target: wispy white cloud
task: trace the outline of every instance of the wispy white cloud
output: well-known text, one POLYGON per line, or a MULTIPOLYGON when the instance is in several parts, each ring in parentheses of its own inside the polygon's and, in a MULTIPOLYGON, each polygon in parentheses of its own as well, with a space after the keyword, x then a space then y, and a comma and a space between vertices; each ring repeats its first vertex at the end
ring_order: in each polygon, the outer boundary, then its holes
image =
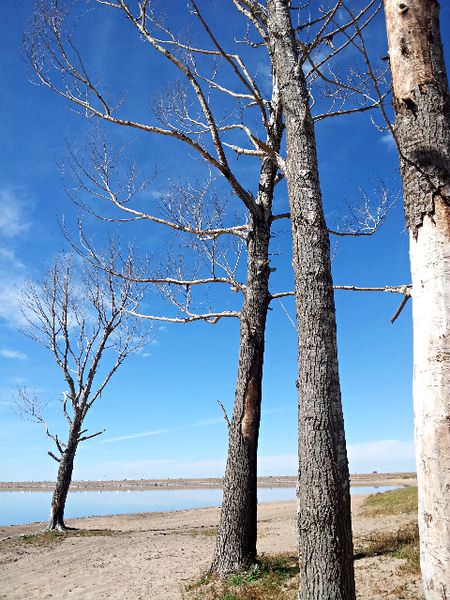
POLYGON ((0 204, 1 208, 0 215, 0 234, 11 239, 22 234, 29 230, 31 225, 30 214, 30 208, 22 195, 9 189, 0 190, 0 204))
POLYGON ((206 427, 224 422, 223 417, 214 418, 198 421, 193 423, 171 428, 162 428, 120 436, 104 439, 98 442, 100 444, 105 444, 136 439, 155 436, 188 430, 201 427, 206 427))
POLYGON ((293 475, 297 473, 298 469, 298 458, 296 454, 291 454, 260 456, 258 460, 258 472, 260 476, 281 475, 293 475))
POLYGON ((1 348, 0 351, 0 356, 7 359, 16 360, 25 360, 29 357, 26 354, 18 350, 12 350, 5 348, 1 348))
POLYGON ((7 188, 0 190, 0 239, 2 243, 0 247, 0 277, 2 284, 0 291, 0 318, 5 320, 14 327, 24 325, 24 320, 20 309, 19 296, 20 290, 25 284, 24 270, 25 266, 18 257, 14 247, 20 240, 16 239, 29 230, 31 223, 30 217, 31 205, 24 194, 7 188))
MULTIPOLYGON (((76 477, 81 478, 105 478, 109 479, 134 478, 174 478, 221 477, 224 473, 226 460, 224 456, 206 460, 166 459, 149 459, 109 461, 95 464, 81 459, 76 477)), ((415 467, 414 454, 414 443, 395 440, 381 440, 379 441, 354 444, 349 444, 348 449, 351 472, 370 472, 376 470, 380 472, 413 471, 415 467)), ((296 475, 298 467, 298 459, 296 453, 279 455, 259 455, 258 471, 260 476, 281 475, 296 475)), ((155 435, 173 430, 158 430, 151 433, 155 435)), ((213 420, 203 422, 205 425, 212 424, 213 420)), ((201 426, 198 421, 194 426, 201 426)))
POLYGON ((5 269, 24 269, 25 267, 24 263, 18 258, 15 252, 12 248, 0 247, 0 268, 5 269))
POLYGON ((388 132, 382 136, 381 135, 380 142, 390 148, 394 148, 395 144, 394 138, 390 132, 388 132))
MULTIPOLYGON (((415 471, 415 452, 413 442, 407 442, 396 440, 380 440, 378 441, 353 444, 348 444, 348 452, 350 472, 368 473, 376 470, 381 472, 394 471, 415 471)), ((286 454, 284 455, 263 456, 259 457, 259 474, 264 475, 296 474, 298 467, 298 459, 296 454, 286 454)))
POLYGON ((383 471, 391 471, 415 470, 415 448, 413 442, 407 442, 396 440, 380 440, 377 441, 353 444, 349 444, 348 451, 350 467, 351 471, 360 472, 370 472, 374 470, 383 471))
POLYGON ((111 461, 95 464, 90 461, 84 460, 81 456, 76 468, 75 477, 81 479, 139 479, 144 478, 155 479, 178 478, 221 477, 225 470, 225 459, 216 459, 201 461, 187 461, 171 459, 151 459, 120 461, 111 461))
POLYGON ((0 290, 0 319, 4 319, 8 324, 14 327, 19 327, 25 325, 26 321, 22 313, 20 305, 20 291, 24 286, 26 282, 24 278, 16 276, 8 276, 4 273, 0 273, 3 281, 0 290))

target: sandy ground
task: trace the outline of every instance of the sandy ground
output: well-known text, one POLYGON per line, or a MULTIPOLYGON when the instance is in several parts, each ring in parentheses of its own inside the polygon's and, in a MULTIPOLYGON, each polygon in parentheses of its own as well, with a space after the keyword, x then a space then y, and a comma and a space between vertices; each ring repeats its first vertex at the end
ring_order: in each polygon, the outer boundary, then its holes
MULTIPOLYGON (((85 530, 106 529, 111 531, 95 537, 69 537, 54 543, 32 544, 19 537, 42 530, 43 524, 0 527, 0 600, 7 600, 102 600, 170 600, 181 599, 187 583, 199 577, 208 567, 214 546, 213 528, 217 525, 219 513, 217 507, 167 513, 152 513, 70 520, 69 525, 85 530)), ((399 572, 403 561, 385 556, 356 560, 358 600, 372 600, 391 599, 421 600, 420 585, 417 577, 399 572)), ((259 533, 258 552, 269 554, 296 550, 295 516, 296 502, 261 504, 259 512, 259 533)), ((364 517, 360 510, 365 496, 353 496, 354 533, 356 541, 364 539, 375 531, 391 531, 413 520, 411 516, 382 517, 378 519, 364 517)))

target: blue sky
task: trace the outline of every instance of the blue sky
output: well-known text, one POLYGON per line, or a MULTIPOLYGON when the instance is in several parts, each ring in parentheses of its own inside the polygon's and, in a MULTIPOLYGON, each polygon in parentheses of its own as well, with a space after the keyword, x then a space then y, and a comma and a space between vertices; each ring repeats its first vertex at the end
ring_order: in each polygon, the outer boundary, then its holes
MULTIPOLYGON (((50 401, 45 414, 52 428, 64 427, 59 412, 64 383, 49 354, 17 331, 21 324, 17 290, 29 279, 38 279, 57 253, 68 250, 58 222, 63 218, 73 228, 78 211, 66 194, 59 165, 67 159, 67 142, 81 148, 93 128, 62 99, 30 81, 34 77, 23 56, 22 37, 34 3, 4 0, 2 8, 0 60, 4 84, 0 90, 0 278, 0 480, 51 479, 55 474, 55 464, 46 454, 51 445, 38 425, 21 420, 14 411, 13 398, 17 385, 35 386, 42 398, 50 401)), ((123 365, 88 417, 87 426, 106 430, 104 435, 80 446, 74 474, 75 478, 118 478, 215 476, 223 474, 226 451, 226 427, 216 400, 232 411, 238 348, 238 321, 222 321, 214 326, 203 324, 157 326, 151 345, 123 365)), ((414 465, 411 387, 412 367, 412 339, 410 305, 393 326, 389 321, 402 299, 395 295, 336 292, 341 380, 351 471, 412 470, 414 465)), ((370 194, 383 182, 393 197, 400 192, 396 152, 388 136, 374 127, 366 114, 318 123, 317 136, 325 210, 330 227, 339 220, 347 202, 354 203, 360 186, 370 194)), ((296 472, 296 335, 284 309, 293 315, 293 302, 285 299, 283 306, 273 303, 268 320, 260 446, 260 474, 290 474, 296 472)), ((130 110, 136 118, 148 118, 150 100, 170 87, 174 75, 164 61, 156 60, 109 10, 99 25, 88 14, 80 43, 87 61, 101 75, 104 86, 123 95, 123 110, 130 110)), ((409 283, 408 244, 400 198, 380 232, 372 238, 332 240, 334 283, 369 286, 409 283)), ((142 173, 157 173, 149 191, 156 194, 165 188, 169 177, 179 182, 204 172, 203 166, 175 142, 155 139, 141 133, 106 130, 114 143, 126 143, 142 173)), ((146 225, 107 228, 87 220, 87 228, 101 240, 109 233, 135 240, 141 252, 163 257, 166 239, 162 230, 146 225)), ((280 224, 273 242, 274 290, 292 289, 288 227, 280 224)), ((211 22, 226 40, 237 26, 221 2, 204 3, 211 22)), ((378 56, 385 54, 385 31, 380 17, 369 39, 378 56)), ((257 162, 239 164, 239 174, 248 186, 254 188, 257 177, 257 162)), ((165 306, 152 295, 144 307, 163 314, 165 306)), ((286 207, 286 194, 281 185, 276 201, 279 211, 286 207)), ((450 23, 450 9, 447 4, 442 8, 441 24, 450 23)), ((222 307, 235 301, 214 295, 222 307)))

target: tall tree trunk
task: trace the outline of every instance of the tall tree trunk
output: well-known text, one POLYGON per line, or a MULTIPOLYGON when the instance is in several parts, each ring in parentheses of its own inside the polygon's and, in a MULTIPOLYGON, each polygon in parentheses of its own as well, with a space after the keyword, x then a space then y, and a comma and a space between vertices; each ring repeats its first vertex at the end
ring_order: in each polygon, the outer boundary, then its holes
MULTIPOLYGON (((272 203, 278 167, 270 157, 262 160, 256 204, 258 211, 251 216, 249 235, 247 242, 247 264, 246 287, 240 322, 240 344, 238 370, 233 416, 229 424, 227 464, 223 486, 223 500, 214 555, 210 571, 218 573, 222 577, 230 573, 244 570, 256 562, 257 522, 257 453, 260 421, 265 333, 267 314, 270 302, 269 283, 270 272, 269 247, 272 218, 272 203)), ((270 133, 266 141, 274 152, 279 152, 282 134, 281 106, 277 86, 274 85, 270 110, 270 133)))
POLYGON ((348 466, 338 371, 335 310, 328 235, 323 213, 313 124, 308 104, 308 95, 304 76, 300 63, 290 16, 290 0, 269 0, 269 42, 282 99, 287 139, 286 175, 291 215, 296 308, 298 327, 299 461, 299 531, 300 599, 305 600, 351 600, 355 598, 348 466))
POLYGON ((269 265, 270 213, 260 206, 260 215, 251 217, 251 231, 248 241, 248 261, 245 297, 240 322, 240 348, 237 381, 233 415, 229 425, 228 454, 223 489, 223 501, 214 557, 211 568, 221 576, 248 568, 256 559, 257 517, 257 453, 260 418, 265 329, 268 307, 270 300, 268 284, 270 271, 269 265))
POLYGON ((52 498, 51 505, 50 517, 48 525, 48 530, 65 530, 66 528, 64 521, 64 514, 67 497, 72 478, 74 460, 79 441, 78 440, 81 428, 81 419, 76 416, 71 426, 67 445, 62 454, 60 459, 56 483, 52 498))
POLYGON ((410 254, 413 289, 414 371, 413 387, 419 508, 420 551, 423 582, 427 600, 448 600, 450 596, 450 98, 439 28, 439 4, 433 0, 385 0, 385 8, 396 117, 395 136, 399 150, 406 219, 410 234, 410 254))
POLYGON ((256 219, 252 217, 254 224, 248 246, 248 274, 246 294, 241 319, 239 367, 233 415, 229 427, 229 439, 227 464, 224 482, 224 493, 221 516, 212 567, 221 576, 244 569, 251 565, 256 559, 257 513, 257 453, 260 417, 265 328, 269 297, 268 285, 269 273, 269 264, 268 251, 270 224, 261 210, 261 216, 256 219))

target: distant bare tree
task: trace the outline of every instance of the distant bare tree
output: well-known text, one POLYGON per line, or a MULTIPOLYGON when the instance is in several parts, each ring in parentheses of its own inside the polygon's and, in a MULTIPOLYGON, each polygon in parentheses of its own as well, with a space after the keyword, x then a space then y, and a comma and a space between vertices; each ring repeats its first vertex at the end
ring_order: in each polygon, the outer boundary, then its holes
MULTIPOLYGON (((39 284, 31 283, 22 292, 21 301, 22 311, 27 322, 24 332, 28 337, 42 345, 50 351, 64 378, 67 388, 63 395, 62 410, 67 423, 68 433, 62 438, 50 431, 42 414, 45 403, 40 402, 35 393, 23 388, 19 388, 17 404, 22 415, 42 425, 47 435, 55 443, 55 450, 47 452, 58 464, 56 483, 52 498, 50 518, 48 525, 48 530, 65 530, 64 511, 72 476, 74 460, 79 444, 100 435, 103 431, 89 433, 83 426, 87 414, 104 391, 111 378, 128 356, 142 348, 147 339, 147 333, 139 331, 137 320, 129 315, 128 311, 136 308, 141 298, 135 284, 126 279, 118 280, 105 271, 86 265, 80 268, 75 268, 75 262, 70 256, 57 259, 44 279, 39 284)), ((110 250, 109 263, 112 270, 118 270, 114 250, 110 250)), ((129 272, 132 266, 130 258, 122 267, 124 275, 129 272)))

